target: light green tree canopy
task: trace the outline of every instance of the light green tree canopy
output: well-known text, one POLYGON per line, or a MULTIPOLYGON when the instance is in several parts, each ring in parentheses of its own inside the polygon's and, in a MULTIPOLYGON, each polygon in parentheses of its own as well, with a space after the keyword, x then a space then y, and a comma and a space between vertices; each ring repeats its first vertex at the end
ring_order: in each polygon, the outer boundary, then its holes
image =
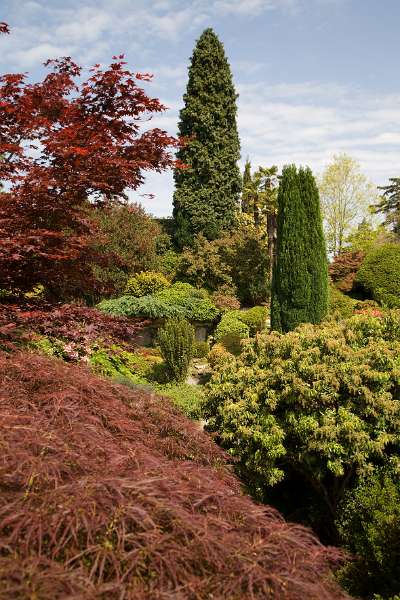
POLYGON ((320 178, 318 184, 324 221, 325 233, 329 251, 335 255, 340 254, 345 246, 346 238, 352 229, 366 217, 371 217, 370 206, 376 202, 378 195, 376 186, 361 172, 359 163, 347 154, 334 155, 332 162, 327 167, 320 178))

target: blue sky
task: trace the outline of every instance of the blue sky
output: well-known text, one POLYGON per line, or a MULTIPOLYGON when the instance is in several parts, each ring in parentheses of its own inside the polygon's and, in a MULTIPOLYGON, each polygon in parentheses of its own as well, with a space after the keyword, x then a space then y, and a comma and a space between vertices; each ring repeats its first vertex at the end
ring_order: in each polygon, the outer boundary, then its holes
MULTIPOLYGON (((188 62, 195 42, 204 28, 212 26, 225 46, 238 94, 238 120, 242 149, 242 164, 248 155, 254 166, 291 163, 308 164, 317 174, 338 152, 346 152, 359 161, 364 173, 376 184, 385 183, 390 176, 400 175, 400 83, 398 73, 400 0, 73 0, 0 0, 0 21, 9 22, 13 34, 0 38, 0 72, 29 71, 34 78, 41 74, 40 64, 46 59, 69 54, 82 65, 89 66, 97 62, 109 62, 113 54, 124 53, 131 69, 154 72, 155 79, 147 88, 150 94, 159 97, 169 108, 167 113, 152 122, 174 134, 185 88, 188 62)), ((131 195, 156 215, 167 215, 171 213, 173 186, 171 174, 149 175, 145 186, 131 195), (140 197, 146 192, 157 196, 151 200, 140 197)))

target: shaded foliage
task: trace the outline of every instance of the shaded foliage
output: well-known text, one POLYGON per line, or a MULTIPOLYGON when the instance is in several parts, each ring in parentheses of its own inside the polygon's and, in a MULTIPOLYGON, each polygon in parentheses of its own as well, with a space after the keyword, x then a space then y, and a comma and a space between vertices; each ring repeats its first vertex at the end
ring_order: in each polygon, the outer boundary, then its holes
POLYGON ((341 578, 352 593, 364 596, 380 593, 387 597, 395 595, 400 589, 400 498, 399 473, 389 466, 384 469, 378 470, 373 474, 360 479, 355 488, 347 493, 339 510, 338 527, 342 543, 352 554, 357 559, 351 561, 343 570, 341 578))
POLYGON ((53 600, 58 597, 141 600, 182 599, 269 598, 297 600, 308 598, 327 600, 345 598, 329 574, 329 565, 338 560, 338 552, 322 547, 309 531, 299 526, 285 523, 273 509, 256 505, 241 492, 239 483, 226 468, 224 455, 199 428, 163 399, 94 377, 85 370, 41 357, 23 354, 7 355, 0 353, 0 423, 2 434, 2 459, 0 468, 0 598, 53 600))

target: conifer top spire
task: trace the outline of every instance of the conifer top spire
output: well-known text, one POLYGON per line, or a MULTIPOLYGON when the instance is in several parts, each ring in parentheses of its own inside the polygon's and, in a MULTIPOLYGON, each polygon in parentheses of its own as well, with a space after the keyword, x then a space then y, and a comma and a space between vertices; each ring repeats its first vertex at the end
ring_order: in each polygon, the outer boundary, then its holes
POLYGON ((208 28, 201 35, 194 49, 190 62, 187 89, 184 95, 184 106, 180 112, 179 135, 189 137, 188 143, 178 152, 178 158, 188 165, 188 169, 175 171, 174 215, 176 232, 176 240, 179 246, 189 245, 195 233, 203 233, 209 240, 219 236, 222 230, 233 228, 238 209, 241 186, 241 177, 237 162, 240 157, 240 146, 236 121, 236 101, 237 95, 234 88, 230 67, 222 44, 212 29, 208 28))

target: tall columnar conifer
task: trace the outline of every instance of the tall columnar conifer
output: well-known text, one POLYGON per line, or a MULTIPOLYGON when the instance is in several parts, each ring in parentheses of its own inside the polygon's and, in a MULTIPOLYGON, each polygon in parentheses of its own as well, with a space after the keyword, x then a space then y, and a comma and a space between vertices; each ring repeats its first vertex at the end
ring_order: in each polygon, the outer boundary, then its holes
POLYGON ((251 165, 249 159, 247 159, 245 165, 243 174, 242 189, 241 204, 242 212, 245 213, 251 212, 251 188, 252 184, 251 165))
POLYGON ((302 322, 319 323, 327 313, 328 291, 328 282, 326 248, 323 233, 318 190, 311 169, 302 169, 298 172, 294 165, 284 167, 278 194, 278 223, 277 258, 273 273, 272 296, 271 325, 274 330, 290 331, 302 322))
POLYGON ((239 207, 241 184, 241 176, 237 162, 240 157, 240 146, 236 121, 236 96, 229 64, 226 58, 223 46, 212 29, 206 29, 199 39, 193 52, 189 69, 189 78, 184 99, 184 106, 180 113, 179 134, 189 138, 185 146, 178 151, 178 158, 188 166, 186 170, 175 171, 174 215, 177 244, 181 247, 190 244, 194 234, 201 233, 209 239, 214 239, 220 235, 221 231, 233 228, 239 207))

